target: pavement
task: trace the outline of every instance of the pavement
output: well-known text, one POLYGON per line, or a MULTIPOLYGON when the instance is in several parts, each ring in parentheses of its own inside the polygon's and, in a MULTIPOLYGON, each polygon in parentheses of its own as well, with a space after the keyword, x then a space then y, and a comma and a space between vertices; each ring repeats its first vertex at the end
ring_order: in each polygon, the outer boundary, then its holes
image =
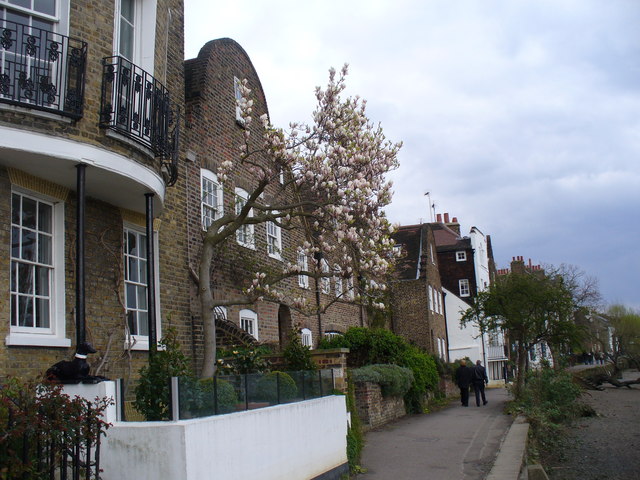
POLYGON ((459 400, 452 401, 448 407, 430 414, 410 415, 367 433, 360 465, 367 471, 357 476, 358 480, 481 480, 486 478, 491 471, 503 441, 513 422, 513 417, 502 413, 509 396, 505 388, 492 388, 486 390, 488 405, 475 407, 475 398, 472 391, 469 408, 460 406, 459 400))

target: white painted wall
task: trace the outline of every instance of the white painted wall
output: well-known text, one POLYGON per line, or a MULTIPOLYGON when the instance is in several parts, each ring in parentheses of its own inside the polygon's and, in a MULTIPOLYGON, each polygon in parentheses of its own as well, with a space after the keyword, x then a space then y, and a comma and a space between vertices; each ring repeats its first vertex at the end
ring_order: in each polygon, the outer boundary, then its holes
POLYGON ((484 363, 482 352, 482 342, 479 329, 474 325, 469 323, 464 327, 460 327, 460 320, 464 312, 469 308, 468 304, 455 294, 443 288, 445 295, 446 319, 448 332, 449 346, 449 357, 451 361, 463 358, 468 357, 474 362, 479 359, 484 363))
POLYGON ((345 396, 330 396, 317 399, 237 413, 173 422, 117 422, 108 430, 106 440, 102 443, 101 462, 103 480, 121 480, 127 478, 142 480, 190 480, 217 479, 304 480, 313 478, 347 462, 346 451, 347 416, 345 396))
POLYGON ((470 240, 474 253, 474 263, 478 293, 488 288, 490 284, 489 264, 488 253, 487 240, 484 234, 480 230, 475 227, 472 227, 469 234, 470 240))

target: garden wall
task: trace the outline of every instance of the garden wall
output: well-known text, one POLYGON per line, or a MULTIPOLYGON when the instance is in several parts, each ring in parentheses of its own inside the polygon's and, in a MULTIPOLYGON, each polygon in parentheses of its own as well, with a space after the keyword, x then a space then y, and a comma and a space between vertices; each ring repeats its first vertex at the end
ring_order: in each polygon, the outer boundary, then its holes
POLYGON ((236 413, 174 422, 117 422, 108 431, 102 447, 101 465, 104 469, 102 480, 120 480, 124 478, 199 480, 206 478, 221 478, 274 480, 291 479, 312 479, 322 476, 323 480, 339 479, 341 475, 348 472, 346 452, 347 416, 345 396, 330 396, 317 399, 236 413))
POLYGON ((369 382, 355 382, 355 389, 356 405, 363 430, 367 431, 392 421, 406 415, 405 403, 403 397, 383 397, 380 385, 369 382))

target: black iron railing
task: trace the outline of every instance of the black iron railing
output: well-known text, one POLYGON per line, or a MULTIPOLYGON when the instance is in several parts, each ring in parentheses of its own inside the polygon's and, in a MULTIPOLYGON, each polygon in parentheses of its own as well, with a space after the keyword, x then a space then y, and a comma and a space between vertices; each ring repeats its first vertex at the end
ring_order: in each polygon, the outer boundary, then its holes
POLYGON ((144 70, 122 57, 115 56, 103 58, 103 68, 100 125, 105 128, 110 128, 152 150, 155 156, 171 160, 162 164, 171 178, 175 174, 171 170, 177 158, 179 127, 179 113, 173 108, 169 93, 165 86, 144 70))
POLYGON ((87 43, 50 31, 6 20, 0 26, 0 102, 51 112, 77 119, 82 118, 87 50, 87 43))

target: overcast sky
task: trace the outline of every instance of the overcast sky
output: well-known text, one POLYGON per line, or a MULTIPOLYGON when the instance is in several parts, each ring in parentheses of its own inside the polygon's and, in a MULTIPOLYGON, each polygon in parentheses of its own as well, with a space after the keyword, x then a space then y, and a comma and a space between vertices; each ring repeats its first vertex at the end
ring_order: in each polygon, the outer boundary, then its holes
POLYGON ((227 36, 235 40, 247 51, 263 84, 273 124, 284 127, 291 121, 308 121, 314 106, 314 87, 326 84, 329 68, 349 63, 348 94, 367 98, 369 118, 381 123, 388 139, 403 142, 399 169, 393 175, 395 196, 387 212, 391 221, 405 225, 429 220, 428 191, 437 213, 447 212, 458 218, 465 234, 473 225, 491 236, 497 267, 507 267, 513 255, 544 264, 574 264, 598 279, 605 302, 640 307, 640 0, 467 0, 269 0, 233 1, 185 0, 186 58, 194 58, 206 41, 227 36))

